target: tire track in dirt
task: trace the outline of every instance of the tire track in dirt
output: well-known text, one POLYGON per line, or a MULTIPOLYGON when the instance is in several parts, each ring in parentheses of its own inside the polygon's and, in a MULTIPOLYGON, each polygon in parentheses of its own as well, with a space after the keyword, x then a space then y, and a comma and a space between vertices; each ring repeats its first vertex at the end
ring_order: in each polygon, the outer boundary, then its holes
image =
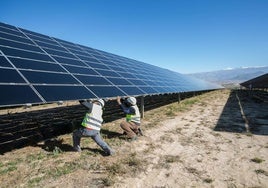
POLYGON ((252 168, 255 164, 251 164, 249 154, 253 159, 257 150, 262 150, 260 146, 254 149, 250 155, 247 151, 253 142, 257 146, 258 140, 264 142, 262 139, 254 139, 245 135, 240 135, 235 133, 217 132, 213 130, 217 123, 229 96, 229 92, 218 92, 219 96, 211 98, 210 95, 202 95, 201 104, 196 104, 186 113, 182 113, 174 118, 163 121, 157 128, 146 130, 147 137, 143 137, 133 146, 132 150, 144 154, 141 156, 149 161, 146 171, 134 178, 128 178, 123 182, 115 184, 115 187, 143 187, 188 187, 192 186, 201 187, 228 187, 261 186, 268 182, 267 178, 260 180, 252 168), (168 161, 168 157, 174 157, 173 161, 168 161))

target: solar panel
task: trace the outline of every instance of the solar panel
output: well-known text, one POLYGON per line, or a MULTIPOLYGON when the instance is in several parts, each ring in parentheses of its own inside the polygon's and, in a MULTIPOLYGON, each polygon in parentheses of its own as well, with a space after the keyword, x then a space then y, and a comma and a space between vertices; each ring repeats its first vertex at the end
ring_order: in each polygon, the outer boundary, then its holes
POLYGON ((137 95, 149 95, 215 89, 220 87, 213 84, 190 78, 178 73, 142 62, 85 46, 66 41, 13 26, 0 22, 0 87, 1 91, 0 98, 0 106, 5 106, 22 105, 26 103, 40 103, 55 102, 61 100, 74 100, 96 98, 112 98, 118 96, 137 95))
POLYGON ((242 83, 240 83, 240 85, 250 89, 252 89, 256 88, 261 89, 261 88, 263 89, 268 88, 268 73, 261 75, 257 77, 253 78, 242 83))

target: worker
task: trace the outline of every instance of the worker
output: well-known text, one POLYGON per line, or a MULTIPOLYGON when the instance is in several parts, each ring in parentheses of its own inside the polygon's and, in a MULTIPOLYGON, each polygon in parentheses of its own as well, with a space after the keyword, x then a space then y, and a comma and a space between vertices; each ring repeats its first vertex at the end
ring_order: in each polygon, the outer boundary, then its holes
POLYGON ((136 140, 138 135, 142 135, 142 133, 140 127, 141 122, 140 113, 137 104, 136 104, 137 102, 135 97, 128 97, 124 99, 119 97, 117 97, 117 102, 120 106, 123 111, 126 115, 126 120, 121 122, 120 127, 124 130, 124 134, 126 134, 128 138, 132 141, 136 140))
POLYGON ((100 99, 92 101, 84 100, 79 101, 82 105, 88 109, 88 111, 85 116, 81 124, 81 127, 74 131, 73 134, 73 146, 75 151, 80 152, 81 152, 80 141, 82 136, 83 137, 90 137, 103 149, 107 156, 108 155, 113 155, 115 151, 111 149, 106 142, 104 142, 100 134, 100 130, 102 125, 103 119, 102 120, 103 109, 105 102, 101 99, 100 99))

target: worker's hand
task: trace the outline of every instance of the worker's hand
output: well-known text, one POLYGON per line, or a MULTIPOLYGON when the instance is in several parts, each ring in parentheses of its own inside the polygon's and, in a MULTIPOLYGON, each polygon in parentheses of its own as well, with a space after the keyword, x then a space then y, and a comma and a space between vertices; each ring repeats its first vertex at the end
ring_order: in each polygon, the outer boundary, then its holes
POLYGON ((82 103, 86 101, 87 100, 79 100, 79 103, 82 103))
POLYGON ((121 102, 120 99, 121 99, 118 95, 117 98, 117 102, 120 106, 121 102))

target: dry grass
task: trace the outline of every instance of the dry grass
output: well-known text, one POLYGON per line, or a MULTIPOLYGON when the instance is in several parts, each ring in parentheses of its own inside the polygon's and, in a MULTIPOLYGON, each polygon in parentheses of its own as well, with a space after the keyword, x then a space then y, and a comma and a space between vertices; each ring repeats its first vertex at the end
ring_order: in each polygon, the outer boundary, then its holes
MULTIPOLYGON (((194 124, 209 129, 209 133, 214 140, 224 140, 221 144, 225 143, 232 144, 243 139, 254 139, 251 133, 241 134, 235 134, 233 140, 224 138, 224 133, 211 131, 212 123, 203 120, 199 121, 191 118, 199 114, 206 113, 204 109, 208 106, 213 97, 219 91, 215 91, 181 101, 180 103, 175 103, 145 112, 142 128, 145 134, 145 136, 132 143, 127 142, 121 135, 122 131, 119 125, 122 119, 104 124, 103 129, 101 132, 103 139, 113 148, 117 151, 116 155, 107 157, 103 155, 102 150, 90 138, 82 138, 81 143, 83 151, 80 153, 75 153, 70 150, 72 143, 71 135, 63 135, 58 137, 49 144, 41 143, 34 147, 28 147, 13 151, 1 157, 0 164, 0 177, 1 187, 74 187, 72 186, 83 187, 90 184, 93 187, 115 186, 125 178, 137 177, 141 174, 146 174, 150 170, 155 169, 164 170, 165 179, 174 176, 171 168, 175 166, 180 166, 181 172, 187 174, 184 178, 190 176, 203 182, 204 187, 212 186, 216 179, 208 173, 203 171, 201 165, 207 161, 202 158, 194 158, 191 164, 184 161, 188 159, 176 154, 162 154, 157 152, 165 149, 161 144, 171 145, 177 142, 179 146, 185 148, 185 154, 186 156, 188 147, 200 147, 202 156, 207 156, 221 152, 221 148, 214 147, 215 142, 211 147, 204 142, 203 130, 196 128, 194 132, 187 132, 194 124), (171 119, 184 113, 193 108, 198 110, 191 116, 186 117, 182 116, 179 123, 172 129, 168 129, 160 134, 154 139, 155 135, 146 135, 146 133, 152 130, 157 130, 163 125, 159 120, 171 119), (143 144, 143 148, 139 148, 139 144, 143 144), (210 150, 203 150, 206 146, 210 150)), ((257 157, 248 158, 247 162, 254 165, 267 164, 263 158, 256 154, 257 157)), ((259 176, 268 176, 267 169, 263 168, 253 168, 253 173, 259 176)), ((268 148, 268 143, 263 144, 263 148, 268 148)), ((220 158, 215 158, 210 161, 220 161, 220 158)), ((232 182, 227 185, 235 185, 232 182)))

